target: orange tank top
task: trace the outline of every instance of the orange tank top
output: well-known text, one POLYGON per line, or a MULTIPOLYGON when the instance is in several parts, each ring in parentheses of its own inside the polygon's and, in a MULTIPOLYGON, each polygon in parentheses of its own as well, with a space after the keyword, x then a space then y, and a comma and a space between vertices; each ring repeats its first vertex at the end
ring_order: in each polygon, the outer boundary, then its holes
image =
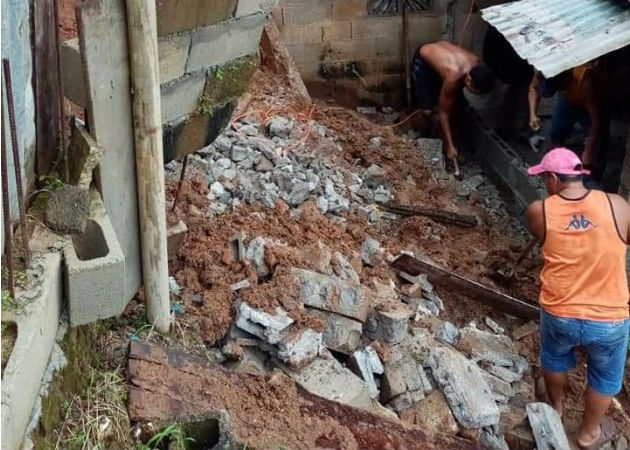
POLYGON ((619 233, 610 201, 606 193, 599 191, 588 191, 586 195, 579 199, 566 199, 557 194, 543 200, 543 212, 545 219, 545 235, 542 247, 544 266, 541 272, 541 285, 540 304, 548 312, 555 316, 606 321, 627 318, 629 314, 628 304, 629 294, 625 267, 626 244, 619 233))

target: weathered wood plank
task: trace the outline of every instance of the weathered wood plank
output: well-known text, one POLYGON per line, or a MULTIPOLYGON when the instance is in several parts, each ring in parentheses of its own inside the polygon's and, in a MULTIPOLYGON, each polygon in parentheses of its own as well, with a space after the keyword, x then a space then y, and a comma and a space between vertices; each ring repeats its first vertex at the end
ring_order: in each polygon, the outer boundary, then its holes
POLYGON ((414 276, 425 273, 430 281, 435 284, 440 285, 455 291, 462 295, 496 308, 502 311, 517 317, 521 317, 525 319, 537 319, 539 316, 539 310, 538 306, 527 303, 523 301, 499 292, 434 265, 420 260, 409 255, 403 254, 396 258, 391 264, 393 268, 407 273, 414 276))
POLYGON ((177 351, 167 350, 154 344, 131 342, 128 366, 129 392, 128 409, 132 421, 152 421, 163 422, 184 421, 188 418, 219 411, 226 411, 231 420, 233 437, 239 447, 264 448, 383 448, 397 449, 444 448, 471 449, 476 447, 473 442, 454 436, 438 434, 431 437, 418 427, 395 422, 373 414, 315 396, 297 388, 291 380, 279 372, 263 377, 231 372, 220 366, 177 351))
POLYGON ((130 75, 128 57, 125 2, 121 0, 88 0, 78 5, 78 24, 79 42, 84 65, 88 103, 87 107, 90 133, 104 150, 97 175, 97 180, 108 215, 125 256, 125 296, 129 299, 135 295, 142 281, 137 193, 130 75))

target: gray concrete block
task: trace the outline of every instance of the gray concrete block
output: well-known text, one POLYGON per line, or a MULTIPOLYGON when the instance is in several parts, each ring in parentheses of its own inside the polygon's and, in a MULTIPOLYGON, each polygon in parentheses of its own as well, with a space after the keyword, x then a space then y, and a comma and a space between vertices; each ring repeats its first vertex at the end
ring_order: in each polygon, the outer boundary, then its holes
POLYGON ((174 225, 172 225, 167 228, 167 250, 168 258, 170 259, 176 256, 177 253, 181 247, 186 236, 188 232, 188 229, 185 223, 181 220, 174 225))
POLYGON ((176 79, 184 75, 188 59, 188 55, 190 50, 191 38, 187 33, 180 35, 175 35, 160 39, 158 43, 159 73, 160 84, 164 84, 176 79))
POLYGON ((45 222, 48 227, 57 232, 66 234, 77 233, 82 233, 86 230, 90 204, 90 196, 87 190, 71 185, 64 185, 51 193, 45 208, 45 222))
POLYGON ((437 347, 432 350, 429 361, 433 376, 443 392, 456 418, 461 425, 467 428, 479 428, 498 424, 500 417, 500 412, 494 400, 492 392, 484 378, 481 369, 458 352, 449 347, 437 347))
POLYGON ((291 273, 300 291, 300 299, 305 305, 340 314, 361 321, 366 321, 369 304, 360 287, 336 277, 324 275, 311 271, 302 269, 292 268, 291 273))
POLYGON ((367 384, 372 398, 377 398, 379 395, 379 389, 374 376, 376 374, 383 374, 384 368, 378 355, 371 345, 362 349, 355 351, 351 356, 348 362, 350 368, 362 378, 367 384))
POLYGON ((22 309, 14 311, 2 311, 2 322, 14 322, 17 326, 17 338, 2 377, 2 450, 13 450, 21 447, 25 431, 27 427, 55 341, 60 317, 63 294, 61 259, 61 253, 50 253, 33 259, 32 266, 38 268, 40 284, 25 292, 17 290, 16 295, 17 302, 24 297, 28 297, 28 304, 22 309))
POLYGON ((206 76, 205 72, 200 72, 193 75, 189 75, 180 79, 162 85, 160 89, 161 95, 161 116, 162 123, 170 122, 189 115, 199 110, 199 100, 203 92, 206 80, 206 76))
POLYGON ((60 49, 60 55, 63 69, 62 78, 64 96, 79 105, 85 107, 87 104, 87 96, 85 80, 79 47, 79 38, 75 38, 62 42, 60 49))
POLYGON ((192 45, 187 65, 186 72, 190 73, 201 69, 223 64, 231 60, 257 52, 265 19, 265 14, 257 13, 241 17, 232 21, 227 21, 198 30, 192 36, 192 45))
POLYGON ((526 408, 528 419, 534 435, 537 449, 541 450, 570 449, 571 447, 562 423, 561 417, 555 409, 546 403, 540 402, 527 404, 526 408))
POLYGON ((321 318, 324 322, 323 343, 329 349, 343 353, 350 353, 354 351, 360 343, 363 327, 361 322, 334 313, 308 308, 310 314, 321 318))
POLYGON ((367 333, 370 338, 391 344, 401 343, 407 335, 409 319, 414 315, 414 310, 406 304, 400 303, 398 304, 389 304, 377 307, 368 319, 366 326, 367 333))
POLYGON ((66 291, 68 299, 70 322, 70 326, 78 326, 114 316, 122 313, 127 303, 124 288, 124 284, 120 281, 125 279, 125 258, 99 195, 96 191, 91 191, 90 214, 86 231, 80 235, 73 236, 72 243, 65 246, 64 251, 66 271, 66 291))
POLYGON ((239 0, 236 8, 235 17, 241 17, 247 15, 253 14, 259 12, 269 13, 274 8, 278 5, 278 0, 239 0))
POLYGON ((245 302, 241 302, 237 307, 236 326, 241 329, 264 340, 270 344, 275 344, 281 341, 284 331, 295 321, 287 315, 286 311, 278 307, 275 315, 253 308, 245 302))
POLYGON ((283 362, 289 366, 298 369, 306 365, 314 360, 318 356, 320 348, 322 345, 322 333, 313 330, 309 328, 305 328, 297 331, 290 330, 282 339, 278 344, 278 348, 277 357, 283 362))
POLYGON ((388 402, 397 397, 407 392, 411 392, 420 391, 423 399, 425 388, 422 377, 423 368, 415 359, 411 354, 405 354, 402 358, 392 363, 386 363, 383 377, 381 398, 384 402, 388 402))
POLYGON ((73 126, 72 131, 71 140, 68 149, 68 168, 70 177, 67 183, 80 187, 81 189, 88 190, 93 178, 93 173, 103 155, 104 151, 89 134, 85 128, 78 126, 73 126))

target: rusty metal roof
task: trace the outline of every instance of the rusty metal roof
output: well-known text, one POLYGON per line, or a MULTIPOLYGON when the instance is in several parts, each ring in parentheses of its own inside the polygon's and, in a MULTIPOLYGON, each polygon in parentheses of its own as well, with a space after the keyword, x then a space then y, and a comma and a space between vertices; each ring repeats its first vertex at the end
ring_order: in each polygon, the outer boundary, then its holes
POLYGON ((521 0, 486 8, 481 11, 483 19, 502 33, 521 57, 529 62, 547 77, 551 77, 571 68, 589 61, 630 44, 630 2, 626 0, 521 0))

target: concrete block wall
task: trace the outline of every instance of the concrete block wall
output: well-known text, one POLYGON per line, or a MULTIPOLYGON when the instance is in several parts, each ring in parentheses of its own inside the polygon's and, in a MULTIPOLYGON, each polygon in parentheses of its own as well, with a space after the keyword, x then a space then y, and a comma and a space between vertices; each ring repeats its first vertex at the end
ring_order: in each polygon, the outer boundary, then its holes
MULTIPOLYGON (((402 34, 402 16, 373 16, 368 13, 368 0, 281 0, 273 14, 283 37, 307 85, 332 80, 338 83, 354 85, 365 91, 365 95, 377 101, 387 98, 384 92, 397 91, 399 95, 404 91, 404 76, 402 34)), ((436 0, 431 11, 409 14, 409 55, 421 44, 446 38, 447 22, 446 1, 436 0)))

